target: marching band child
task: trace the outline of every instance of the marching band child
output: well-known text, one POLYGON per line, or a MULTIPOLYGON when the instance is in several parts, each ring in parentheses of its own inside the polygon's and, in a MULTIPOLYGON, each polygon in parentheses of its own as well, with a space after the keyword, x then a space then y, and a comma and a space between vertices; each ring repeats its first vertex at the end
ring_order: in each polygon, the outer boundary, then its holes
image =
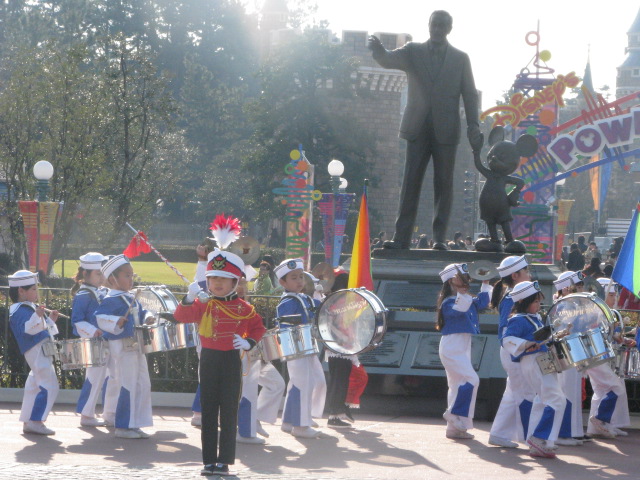
MULTIPOLYGON (((243 372, 242 383, 242 391, 238 411, 238 431, 236 439, 238 443, 257 444, 264 444, 265 440, 256 436, 259 435, 268 439, 269 435, 261 424, 261 420, 272 424, 276 422, 285 384, 284 380, 275 367, 269 362, 264 361, 257 345, 251 352, 241 355, 243 372)), ((247 279, 239 279, 238 290, 238 296, 243 299, 247 292, 247 279)))
MULTIPOLYGON (((565 410, 558 438, 555 443, 559 445, 573 446, 582 444, 585 438, 584 435, 582 413, 582 392, 583 374, 579 372, 576 368, 571 368, 558 373, 558 380, 561 388, 567 399, 565 410)), ((554 302, 569 294, 577 292, 583 284, 583 275, 581 271, 576 272, 572 271, 565 271, 553 282, 557 292, 553 295, 554 302)))
POLYGON ((9 287, 9 296, 13 303, 9 309, 11 329, 16 339, 19 348, 31 370, 25 384, 20 419, 23 424, 23 432, 44 435, 55 435, 54 431, 46 427, 45 422, 59 391, 58 381, 52 358, 43 349, 43 344, 51 341, 58 330, 55 324, 58 318, 58 310, 53 310, 47 316, 44 306, 38 306, 37 274, 26 270, 19 270, 12 275, 8 276, 9 287))
MULTIPOLYGON (((281 429, 295 436, 305 438, 317 438, 321 433, 312 427, 317 426, 311 417, 321 417, 323 413, 326 394, 326 381, 320 361, 317 355, 311 355, 302 358, 287 361, 287 369, 290 377, 287 389, 281 429)), ((305 285, 303 261, 299 259, 286 259, 275 268, 275 272, 280 284, 285 290, 277 307, 277 316, 300 315, 302 324, 308 324, 312 322, 314 314, 314 310, 320 303, 302 292, 305 285)), ((281 323, 280 328, 287 328, 287 325, 281 323)))
POLYGON ((239 279, 244 276, 244 263, 240 257, 228 251, 214 250, 209 255, 206 269, 207 287, 211 296, 205 303, 196 297, 201 288, 196 281, 190 284, 188 293, 176 309, 174 316, 177 321, 185 323, 199 323, 199 331, 202 347, 199 369, 202 413, 202 428, 201 437, 204 468, 200 471, 202 475, 230 475, 228 465, 235 463, 238 405, 240 394, 242 369, 239 351, 247 351, 255 347, 265 331, 261 318, 247 302, 238 298, 236 291, 239 279), (220 436, 218 449, 218 418, 220 418, 220 436))
POLYGON ((112 359, 109 368, 115 368, 119 391, 115 415, 115 436, 119 438, 137 439, 150 437, 141 428, 153 425, 151 400, 151 385, 146 357, 137 342, 135 334, 135 327, 145 324, 153 324, 156 320, 151 312, 146 311, 129 291, 133 288, 134 272, 128 258, 121 254, 110 258, 102 267, 102 272, 106 279, 110 290, 95 312, 98 326, 103 332, 103 337, 109 341, 110 355, 112 359))
POLYGON ((471 362, 471 346, 472 334, 479 334, 479 311, 488 307, 492 288, 487 281, 483 282, 480 294, 474 298, 468 293, 470 281, 467 264, 449 264, 439 274, 443 283, 437 302, 437 320, 436 329, 442 332, 439 348, 439 355, 446 372, 448 387, 448 406, 442 417, 447 421, 446 437, 454 439, 470 439, 475 437, 466 430, 473 428, 473 418, 479 378, 471 362))
MULTIPOLYGON (((617 376, 613 371, 609 363, 605 363, 586 369, 593 390, 587 434, 608 438, 628 435, 621 427, 630 426, 627 392, 624 380, 617 376)), ((616 284, 611 279, 602 277, 597 280, 603 288, 605 295, 605 303, 611 308, 618 323, 622 325, 621 314, 612 308, 616 305, 616 284)), ((614 334, 614 341, 625 341, 614 334)))
POLYGON ((536 396, 529 398, 533 405, 531 411, 528 431, 525 434, 530 449, 529 456, 536 457, 555 458, 555 440, 557 439, 566 403, 566 399, 560 387, 555 373, 543 375, 537 363, 536 358, 540 353, 548 351, 546 345, 537 343, 534 339, 534 332, 544 326, 539 313, 541 300, 543 296, 537 282, 525 281, 517 284, 509 294, 514 302, 514 314, 509 320, 502 342, 503 346, 512 356, 513 361, 520 360, 522 377, 536 396))
MULTIPOLYGON (((516 448, 517 444, 513 440, 524 441, 523 425, 528 423, 528 413, 531 408, 531 404, 526 398, 525 392, 526 388, 521 375, 519 362, 513 362, 508 352, 501 345, 500 350, 500 359, 507 376, 505 389, 490 431, 489 444, 506 448, 516 448)), ((501 343, 514 303, 508 294, 517 283, 530 280, 530 273, 525 256, 511 256, 503 259, 497 269, 501 278, 494 286, 491 302, 492 306, 498 310, 499 314, 498 339, 501 343)))
MULTIPOLYGON (((74 295, 72 306, 71 320, 74 334, 82 338, 99 338, 104 333, 97 326, 95 311, 106 294, 105 290, 101 289, 104 279, 101 269, 102 265, 107 259, 102 254, 95 252, 90 252, 79 257, 80 263, 75 279, 76 283, 70 292, 74 295)), ((106 365, 87 367, 85 381, 82 387, 75 413, 81 413, 81 426, 89 427, 104 426, 106 422, 95 417, 95 409, 98 398, 101 392, 106 375, 107 369, 106 365)))

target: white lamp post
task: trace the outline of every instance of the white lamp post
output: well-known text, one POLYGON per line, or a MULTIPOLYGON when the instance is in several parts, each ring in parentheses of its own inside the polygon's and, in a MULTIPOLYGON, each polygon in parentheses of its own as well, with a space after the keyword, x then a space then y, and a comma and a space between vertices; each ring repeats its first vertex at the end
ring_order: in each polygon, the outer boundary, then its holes
POLYGON ((37 187, 38 201, 41 202, 47 201, 47 196, 49 189, 49 180, 53 177, 54 169, 51 163, 45 160, 41 160, 36 163, 33 168, 33 173, 38 182, 37 183, 37 187))

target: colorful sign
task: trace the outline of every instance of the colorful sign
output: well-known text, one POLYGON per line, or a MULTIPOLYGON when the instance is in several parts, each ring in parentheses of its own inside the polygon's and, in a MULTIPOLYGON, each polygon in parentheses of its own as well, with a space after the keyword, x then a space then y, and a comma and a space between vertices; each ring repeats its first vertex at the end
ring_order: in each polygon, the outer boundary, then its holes
POLYGON ((631 108, 629 113, 610 117, 596 121, 591 125, 584 125, 571 133, 560 135, 549 144, 548 151, 565 170, 569 168, 578 160, 577 155, 588 157, 599 154, 606 147, 613 148, 631 144, 636 139, 640 137, 640 108, 631 108))
POLYGON ((499 105, 487 110, 481 114, 480 119, 483 122, 488 116, 493 115, 494 121, 492 127, 511 125, 513 128, 519 126, 520 122, 529 116, 537 114, 547 105, 557 105, 563 108, 565 104, 562 97, 567 89, 576 87, 580 81, 574 71, 565 76, 559 75, 556 80, 530 96, 526 96, 520 92, 512 95, 508 104, 504 105, 499 105))
POLYGON ((312 222, 312 201, 321 198, 321 193, 314 189, 314 167, 306 158, 301 146, 299 150, 290 151, 291 162, 286 165, 284 170, 287 175, 281 182, 282 186, 271 190, 274 194, 282 196, 282 202, 285 206, 285 228, 286 240, 285 253, 288 258, 302 258, 306 269, 310 269, 312 222))

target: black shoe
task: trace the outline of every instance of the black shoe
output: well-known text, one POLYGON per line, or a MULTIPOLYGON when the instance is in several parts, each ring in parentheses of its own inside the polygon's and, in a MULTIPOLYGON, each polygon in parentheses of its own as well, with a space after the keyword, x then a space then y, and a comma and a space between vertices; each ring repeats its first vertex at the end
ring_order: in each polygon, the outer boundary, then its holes
POLYGON ((215 468, 216 468, 214 464, 207 464, 209 465, 205 465, 203 469, 201 471, 201 476, 211 476, 215 474, 215 468))
POLYGON ((409 245, 404 245, 400 242, 396 240, 391 240, 389 241, 385 241, 383 244, 383 248, 386 249, 396 249, 394 250, 403 249, 409 249, 409 245))
POLYGON ((583 441, 584 442, 594 441, 592 437, 588 435, 583 435, 585 436, 577 437, 573 437, 574 439, 583 441))
POLYGON ((328 422, 328 426, 332 427, 341 428, 347 428, 352 427, 350 426, 352 425, 347 422, 345 422, 339 418, 329 418, 328 422))
POLYGON ((345 415, 348 420, 353 423, 354 422, 355 422, 354 418, 352 415, 352 413, 350 407, 346 406, 345 415))
POLYGON ((214 468, 214 473, 215 475, 224 476, 230 476, 231 474, 228 465, 224 464, 217 464, 214 468))

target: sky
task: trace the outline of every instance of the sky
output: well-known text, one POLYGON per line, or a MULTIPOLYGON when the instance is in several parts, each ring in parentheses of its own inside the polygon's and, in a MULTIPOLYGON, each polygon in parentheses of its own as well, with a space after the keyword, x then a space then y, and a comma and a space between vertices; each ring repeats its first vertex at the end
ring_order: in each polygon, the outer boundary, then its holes
POLYGON ((455 0, 428 2, 424 0, 395 0, 390 3, 367 0, 318 0, 318 19, 328 19, 330 28, 340 37, 341 30, 362 30, 370 32, 410 33, 415 41, 426 41, 428 37, 428 19, 432 11, 440 9, 447 10, 453 17, 453 29, 448 38, 452 45, 468 53, 470 57, 477 87, 483 92, 483 109, 490 108, 512 84, 515 77, 535 56, 535 47, 527 44, 525 38, 528 32, 539 30, 539 50, 549 50, 551 57, 547 65, 555 70, 555 75, 573 72, 583 77, 588 56, 590 56, 593 82, 595 89, 607 84, 615 96, 616 68, 624 62, 627 33, 640 9, 640 4, 633 0, 583 1, 549 0, 528 1, 520 0, 455 0))

